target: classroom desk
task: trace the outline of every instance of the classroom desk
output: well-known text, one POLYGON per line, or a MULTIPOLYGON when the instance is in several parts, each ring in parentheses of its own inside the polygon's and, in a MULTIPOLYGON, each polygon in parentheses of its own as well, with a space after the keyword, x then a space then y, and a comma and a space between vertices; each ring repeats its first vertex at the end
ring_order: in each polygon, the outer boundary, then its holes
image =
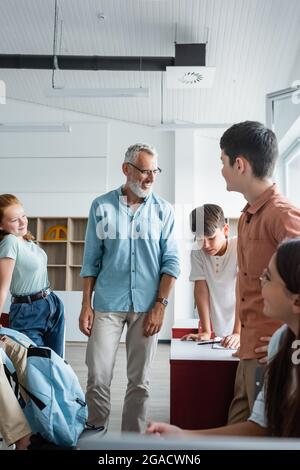
POLYGON ((190 319, 181 319, 176 321, 172 328, 172 338, 180 338, 185 335, 190 333, 194 333, 197 334, 198 332, 198 327, 199 319, 192 318, 194 319, 188 318, 190 319))
MULTIPOLYGON (((203 329, 201 329, 201 327, 199 331, 199 317, 198 319, 194 318, 191 318, 187 319, 180 319, 176 321, 172 328, 172 338, 180 338, 185 335, 191 333, 196 334, 203 329)), ((212 330, 211 337, 211 338, 215 338, 215 334, 212 330)))
POLYGON ((219 349, 213 349, 211 345, 199 345, 193 341, 180 341, 180 339, 172 339, 171 343, 170 364, 170 423, 188 429, 203 429, 226 425, 229 406, 233 397, 235 374, 239 359, 232 357, 233 350, 219 349))

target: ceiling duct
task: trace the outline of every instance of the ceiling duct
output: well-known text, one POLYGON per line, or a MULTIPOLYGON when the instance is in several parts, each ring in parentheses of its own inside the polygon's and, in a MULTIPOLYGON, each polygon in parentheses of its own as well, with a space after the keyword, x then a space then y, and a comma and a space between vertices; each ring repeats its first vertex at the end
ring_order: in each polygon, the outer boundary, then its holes
POLYGON ((201 43, 197 44, 175 44, 175 66, 170 67, 166 67, 166 87, 169 89, 186 89, 209 88, 213 86, 215 71, 215 67, 206 67, 206 43, 201 43))
POLYGON ((184 44, 179 44, 175 43, 175 66, 205 66, 206 54, 206 43, 184 44))
MULTIPOLYGON (((71 55, 55 55, 57 59, 57 69, 62 70, 87 70, 134 71, 166 71, 166 67, 179 66, 205 66, 205 52, 206 44, 175 44, 175 57, 132 56, 91 56, 87 55, 83 56, 71 55)), ((0 54, 0 68, 11 69, 53 69, 54 55, 5 54, 0 54)))
MULTIPOLYGON (((65 55, 56 55, 57 61, 57 68, 60 70, 92 70, 138 71, 165 71, 167 66, 174 66, 175 61, 174 57, 128 56, 87 56, 65 55)), ((0 68, 13 69, 53 69, 54 55, 38 55, 0 54, 0 68)))

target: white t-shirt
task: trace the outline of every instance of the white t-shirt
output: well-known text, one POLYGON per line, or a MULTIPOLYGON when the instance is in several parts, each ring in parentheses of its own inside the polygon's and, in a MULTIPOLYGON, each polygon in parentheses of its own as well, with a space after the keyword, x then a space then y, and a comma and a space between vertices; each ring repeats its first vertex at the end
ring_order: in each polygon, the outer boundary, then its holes
POLYGON ((190 281, 205 280, 208 286, 210 297, 210 317, 215 334, 222 337, 232 333, 234 324, 236 296, 235 292, 237 269, 237 237, 228 240, 228 244, 227 249, 223 256, 210 256, 202 250, 197 249, 197 244, 191 252, 191 266, 190 281))

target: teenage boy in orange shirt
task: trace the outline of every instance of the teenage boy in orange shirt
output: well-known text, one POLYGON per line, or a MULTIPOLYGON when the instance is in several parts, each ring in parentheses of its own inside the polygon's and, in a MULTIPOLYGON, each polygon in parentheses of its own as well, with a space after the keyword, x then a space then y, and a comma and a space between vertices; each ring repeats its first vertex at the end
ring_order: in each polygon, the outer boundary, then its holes
POLYGON ((223 135, 220 140, 222 167, 222 174, 227 184, 227 190, 239 192, 243 194, 247 202, 239 221, 238 230, 238 243, 237 247, 238 259, 237 296, 236 306, 241 322, 240 351, 239 350, 240 361, 237 371, 235 385, 234 398, 230 407, 228 420, 229 424, 245 421, 250 416, 255 398, 255 385, 257 368, 261 368, 266 359, 267 346, 271 336, 280 326, 280 322, 267 318, 263 313, 263 302, 259 277, 268 264, 279 243, 286 238, 296 237, 300 235, 300 210, 293 206, 285 197, 280 194, 272 180, 272 176, 278 152, 277 140, 275 134, 259 122, 247 121, 231 126, 223 135))

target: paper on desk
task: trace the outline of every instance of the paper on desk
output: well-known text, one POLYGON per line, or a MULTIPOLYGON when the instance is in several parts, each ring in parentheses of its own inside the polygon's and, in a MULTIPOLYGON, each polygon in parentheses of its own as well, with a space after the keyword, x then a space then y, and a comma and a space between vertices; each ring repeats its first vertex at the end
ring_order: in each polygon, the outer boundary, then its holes
POLYGON ((202 340, 197 343, 199 345, 203 345, 207 344, 212 346, 212 349, 229 349, 235 351, 238 349, 236 348, 226 348, 220 344, 220 341, 224 338, 216 336, 215 338, 207 340, 202 340))
POLYGON ((219 337, 217 336, 212 339, 206 340, 202 340, 197 343, 199 344, 210 344, 219 343, 222 339, 222 337, 219 337))
POLYGON ((238 349, 236 348, 226 348, 219 343, 215 344, 213 344, 213 349, 229 349, 235 351, 238 349))

